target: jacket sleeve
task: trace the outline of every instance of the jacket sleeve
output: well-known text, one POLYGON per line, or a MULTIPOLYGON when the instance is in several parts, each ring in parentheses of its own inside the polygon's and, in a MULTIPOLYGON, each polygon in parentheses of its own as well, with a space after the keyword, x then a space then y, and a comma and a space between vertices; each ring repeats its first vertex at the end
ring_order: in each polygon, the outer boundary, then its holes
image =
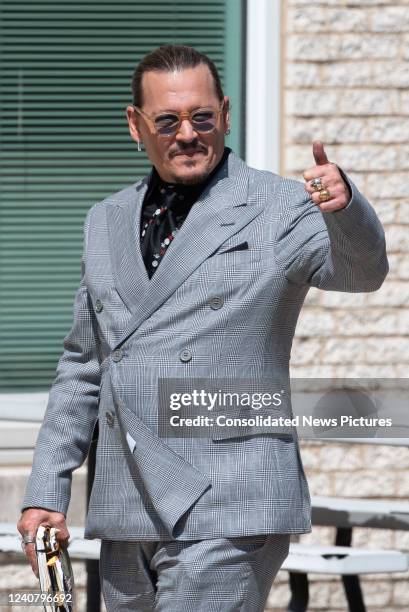
POLYGON ((32 469, 28 481, 21 509, 31 507, 40 507, 66 514, 70 500, 72 471, 83 463, 87 455, 98 413, 98 401, 101 376, 94 314, 84 279, 85 273, 85 258, 89 218, 88 213, 84 229, 84 253, 82 261, 82 279, 75 298, 72 328, 64 340, 64 350, 57 367, 56 377, 51 389, 44 419, 37 439, 32 469))
POLYGON ((328 290, 350 292, 368 292, 377 290, 382 284, 388 271, 384 232, 381 224, 373 208, 348 177, 342 173, 350 188, 352 196, 347 206, 339 211, 322 213, 305 190, 303 184, 293 182, 291 206, 284 206, 282 217, 277 236, 277 258, 285 270, 285 274, 289 281, 328 290))

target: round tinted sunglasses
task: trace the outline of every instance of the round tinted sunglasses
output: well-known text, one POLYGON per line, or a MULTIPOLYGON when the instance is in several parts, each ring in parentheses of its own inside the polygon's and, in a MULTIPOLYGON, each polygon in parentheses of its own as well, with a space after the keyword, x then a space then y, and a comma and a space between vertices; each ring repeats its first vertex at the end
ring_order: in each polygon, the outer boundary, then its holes
POLYGON ((195 131, 202 133, 210 132, 214 130, 219 116, 223 109, 224 103, 223 101, 218 110, 210 107, 196 109, 191 112, 184 111, 179 113, 175 112, 160 113, 155 115, 149 115, 138 107, 134 106, 135 111, 139 114, 147 118, 153 127, 154 132, 162 136, 172 136, 177 133, 183 120, 188 119, 195 131))

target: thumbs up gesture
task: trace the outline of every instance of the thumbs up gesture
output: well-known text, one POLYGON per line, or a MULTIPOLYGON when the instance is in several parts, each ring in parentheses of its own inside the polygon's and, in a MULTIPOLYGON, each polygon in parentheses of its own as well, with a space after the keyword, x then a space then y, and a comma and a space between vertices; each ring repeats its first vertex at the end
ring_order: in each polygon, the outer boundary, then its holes
POLYGON ((329 162, 322 142, 318 141, 313 141, 313 154, 316 165, 304 171, 303 175, 306 182, 304 187, 310 195, 315 204, 317 204, 322 212, 333 212, 346 207, 350 200, 351 194, 348 186, 343 179, 339 170, 336 164, 329 162))

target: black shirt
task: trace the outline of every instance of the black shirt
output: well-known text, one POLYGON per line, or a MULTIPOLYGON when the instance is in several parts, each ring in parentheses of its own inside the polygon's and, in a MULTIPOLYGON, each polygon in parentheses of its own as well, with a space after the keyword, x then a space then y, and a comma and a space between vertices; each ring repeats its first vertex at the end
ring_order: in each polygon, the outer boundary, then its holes
POLYGON ((195 185, 186 185, 166 182, 162 180, 154 167, 152 169, 149 183, 142 207, 140 235, 142 256, 149 276, 151 278, 165 255, 167 249, 185 220, 191 208, 207 185, 227 159, 230 149, 226 147, 220 161, 205 180, 195 185))

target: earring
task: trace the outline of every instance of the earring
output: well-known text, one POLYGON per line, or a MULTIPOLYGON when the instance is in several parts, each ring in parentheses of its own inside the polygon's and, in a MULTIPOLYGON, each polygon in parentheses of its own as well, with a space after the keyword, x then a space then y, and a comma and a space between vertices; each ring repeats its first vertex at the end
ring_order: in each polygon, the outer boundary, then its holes
POLYGON ((229 129, 231 128, 227 128, 226 132, 225 130, 225 135, 229 135, 231 130, 229 129))
POLYGON ((138 152, 141 152, 142 151, 141 144, 139 140, 137 140, 137 148, 138 152))

